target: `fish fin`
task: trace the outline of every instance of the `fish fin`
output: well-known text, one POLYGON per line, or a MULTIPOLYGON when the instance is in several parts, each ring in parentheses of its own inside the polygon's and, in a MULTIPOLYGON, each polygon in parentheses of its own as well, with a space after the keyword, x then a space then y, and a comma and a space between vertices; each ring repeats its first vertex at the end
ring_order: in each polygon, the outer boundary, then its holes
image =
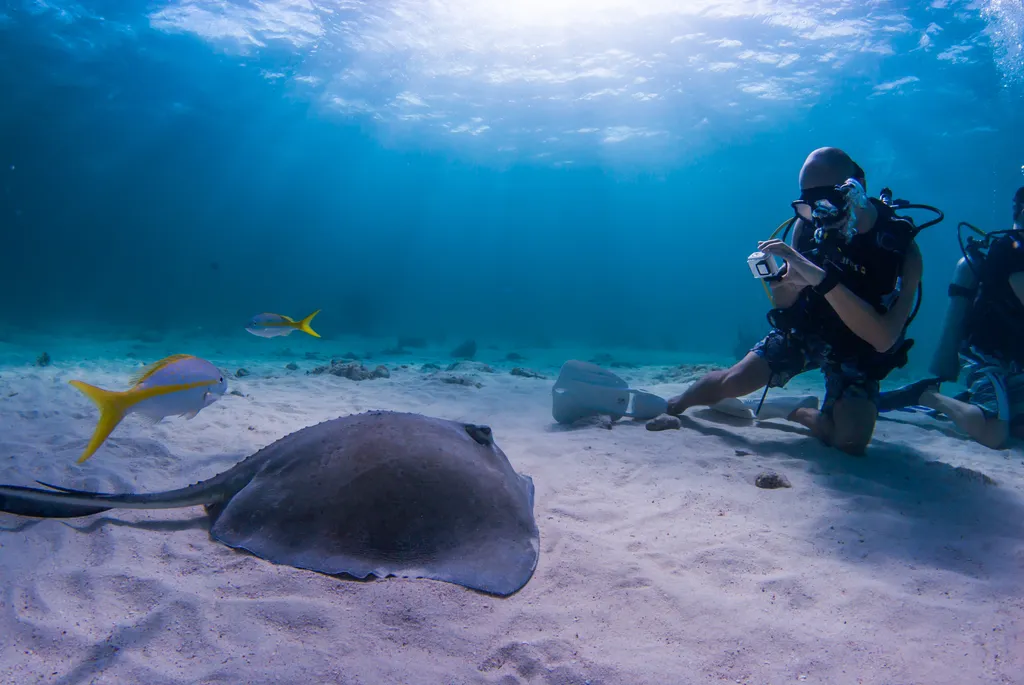
POLYGON ((151 364, 138 371, 131 379, 131 386, 136 386, 147 379, 161 369, 172 363, 185 359, 194 357, 193 355, 185 354, 174 354, 151 364))
POLYGON ((294 319, 286 315, 275 314, 276 316, 280 316, 285 322, 291 323, 295 323, 294 319))
MULTIPOLYGON (((100 410, 100 417, 91 439, 83 455, 78 460, 78 464, 86 461, 99 447, 122 420, 132 406, 144 400, 185 390, 217 384, 213 380, 140 389, 136 387, 124 392, 105 390, 74 379, 68 382, 81 391, 95 403, 100 410)), ((154 424, 159 422, 164 417, 152 418, 142 413, 143 420, 147 419, 154 424)))
POLYGON ((196 409, 182 414, 186 419, 186 420, 190 420, 194 418, 198 415, 199 411, 200 410, 196 409))
POLYGON ((302 331, 314 337, 320 338, 321 336, 310 327, 311 320, 322 310, 318 309, 297 323, 297 328, 302 331))
POLYGON ((80 464, 87 460, 100 446, 122 420, 130 407, 137 401, 128 392, 109 391, 72 379, 69 384, 78 389, 96 404, 100 411, 100 417, 93 434, 85 450, 76 462, 80 464))

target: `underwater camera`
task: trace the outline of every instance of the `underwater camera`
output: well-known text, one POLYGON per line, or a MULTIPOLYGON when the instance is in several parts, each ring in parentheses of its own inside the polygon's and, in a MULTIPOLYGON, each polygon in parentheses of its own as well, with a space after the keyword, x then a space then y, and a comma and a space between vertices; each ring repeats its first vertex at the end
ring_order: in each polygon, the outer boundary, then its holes
POLYGON ((774 278, 779 272, 781 266, 775 256, 766 254, 760 251, 756 251, 749 256, 747 260, 748 266, 755 278, 762 279, 774 278))

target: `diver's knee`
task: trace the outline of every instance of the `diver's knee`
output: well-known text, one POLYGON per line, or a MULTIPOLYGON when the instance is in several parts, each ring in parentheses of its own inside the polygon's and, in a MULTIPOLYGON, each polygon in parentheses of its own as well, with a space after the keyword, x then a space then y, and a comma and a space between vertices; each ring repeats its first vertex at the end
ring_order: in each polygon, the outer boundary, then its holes
POLYGON ((1009 425, 1007 421, 996 419, 989 419, 981 428, 974 437, 978 443, 990 449, 997 450, 1003 449, 1008 441, 1010 436, 1009 425))
POLYGON ((873 436, 877 417, 877 410, 873 402, 866 399, 859 398, 838 401, 833 412, 833 422, 832 433, 830 443, 835 447, 848 454, 859 456, 863 455, 873 436))
POLYGON ((870 440, 870 438, 866 441, 853 440, 839 441, 833 441, 832 445, 836 448, 849 455, 854 456, 864 456, 870 440))

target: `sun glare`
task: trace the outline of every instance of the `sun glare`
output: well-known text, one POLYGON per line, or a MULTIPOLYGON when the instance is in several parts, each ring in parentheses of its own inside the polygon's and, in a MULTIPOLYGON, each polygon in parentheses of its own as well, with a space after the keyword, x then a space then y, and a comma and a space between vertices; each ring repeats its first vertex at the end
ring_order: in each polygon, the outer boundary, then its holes
POLYGON ((463 21, 468 20, 491 29, 550 29, 569 28, 580 25, 607 24, 654 14, 679 12, 681 0, 583 0, 513 0, 507 1, 485 0, 437 0, 434 6, 445 6, 444 14, 457 14, 462 16, 463 21))

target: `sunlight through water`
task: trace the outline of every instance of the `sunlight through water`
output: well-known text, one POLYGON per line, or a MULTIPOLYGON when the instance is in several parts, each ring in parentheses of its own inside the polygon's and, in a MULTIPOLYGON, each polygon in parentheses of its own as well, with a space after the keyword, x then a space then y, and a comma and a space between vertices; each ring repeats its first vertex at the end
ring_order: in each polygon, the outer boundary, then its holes
POLYGON ((882 0, 805 1, 801 0, 524 0, 498 3, 485 0, 341 0, 334 3, 287 0, 246 5, 197 0, 179 0, 151 13, 151 24, 162 31, 195 33, 229 54, 285 53, 301 59, 287 68, 266 70, 267 79, 286 79, 296 91, 334 115, 374 122, 385 137, 435 140, 518 156, 567 161, 593 146, 615 155, 694 150, 716 132, 765 130, 822 104, 837 87, 862 94, 865 105, 919 98, 928 91, 971 99, 984 69, 996 67, 1007 89, 1020 87, 1020 2, 993 0, 980 11, 974 0, 937 0, 912 7, 882 0), (941 64, 947 73, 944 83, 921 79, 941 64))
MULTIPOLYGON (((265 78, 307 101, 324 115, 372 126, 385 141, 451 148, 508 158, 572 164, 584 155, 606 158, 684 158, 719 142, 771 132, 781 124, 798 125, 843 92, 853 103, 831 114, 854 122, 878 116, 873 111, 940 109, 949 134, 985 130, 975 105, 991 98, 993 107, 1005 107, 1022 96, 1024 65, 1021 37, 1024 11, 1019 0, 937 0, 910 4, 888 0, 525 0, 510 3, 475 0, 271 0, 250 3, 221 0, 172 0, 151 6, 146 20, 157 33, 197 37, 212 49, 242 61, 257 59, 265 78)), ((54 20, 70 26, 99 18, 77 3, 27 3, 36 14, 53 13, 54 20)), ((98 36, 70 38, 66 33, 61 38, 88 51, 102 49, 98 36)), ((130 40, 136 28, 127 27, 120 40, 130 40)))

